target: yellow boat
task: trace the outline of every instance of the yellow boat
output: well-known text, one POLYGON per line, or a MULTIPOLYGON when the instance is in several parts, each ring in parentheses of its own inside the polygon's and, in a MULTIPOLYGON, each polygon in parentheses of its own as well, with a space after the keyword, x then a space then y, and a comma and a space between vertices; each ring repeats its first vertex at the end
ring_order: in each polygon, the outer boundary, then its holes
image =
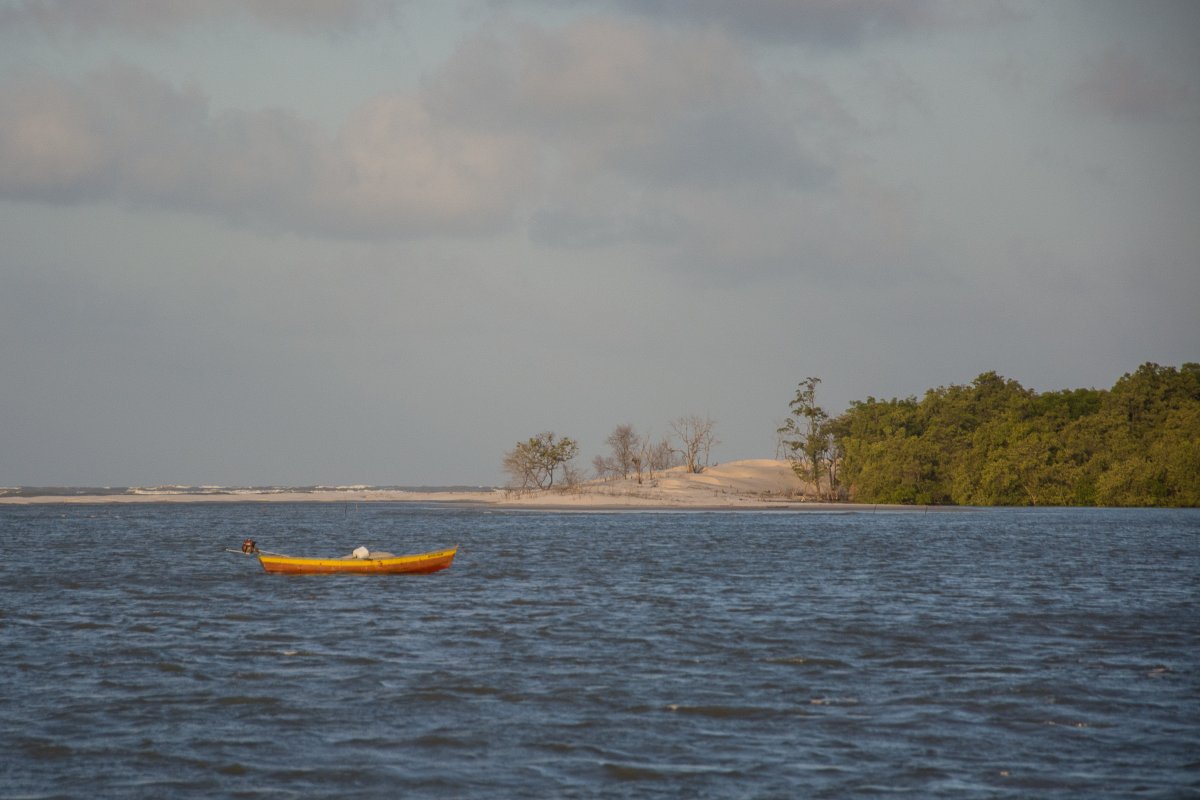
POLYGON ((267 573, 298 574, 346 573, 355 574, 415 574, 432 573, 448 568, 457 552, 457 546, 446 549, 418 554, 396 556, 390 553, 375 553, 328 558, 296 557, 259 550, 248 539, 249 549, 244 543, 243 551, 256 556, 267 573))

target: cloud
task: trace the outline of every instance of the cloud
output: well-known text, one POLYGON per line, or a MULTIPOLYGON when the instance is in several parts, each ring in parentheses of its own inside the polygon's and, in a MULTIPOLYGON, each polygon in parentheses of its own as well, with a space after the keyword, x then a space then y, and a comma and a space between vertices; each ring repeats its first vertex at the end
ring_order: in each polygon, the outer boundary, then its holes
POLYGON ((687 220, 664 204, 644 202, 617 187, 611 187, 610 193, 597 197, 595 191, 584 196, 566 190, 532 214, 529 224, 529 238, 535 242, 555 248, 572 249, 592 249, 628 243, 655 246, 676 246, 686 238, 690 226, 687 220))
POLYGON ((53 38, 91 36, 106 32, 145 37, 158 37, 180 28, 212 21, 235 18, 249 18, 263 25, 291 32, 310 33, 346 31, 374 22, 391 14, 402 4, 396 0, 216 0, 106 0, 102 2, 81 2, 77 0, 0 0, 0 32, 38 31, 53 38))
POLYGON ((739 37, 774 44, 806 44, 837 48, 859 46, 869 38, 906 33, 928 27, 960 11, 941 0, 788 0, 745 0, 733 3, 722 0, 622 0, 619 5, 628 12, 677 24, 719 28, 739 37))
POLYGON ((89 200, 128 190, 146 198, 179 181, 178 172, 186 167, 198 143, 197 134, 207 112, 203 98, 192 90, 177 92, 139 70, 121 65, 98 72, 79 85, 42 75, 23 75, 0 86, 0 194, 11 198, 61 202, 89 200))
POLYGON ((746 53, 723 35, 705 32, 668 34, 644 25, 608 19, 592 19, 555 31, 526 25, 501 35, 482 36, 464 46, 431 87, 431 100, 446 117, 473 126, 513 130, 552 145, 581 169, 615 169, 637 180, 676 185, 694 183, 711 185, 767 179, 799 183, 823 180, 824 170, 802 149, 788 121, 775 110, 774 98, 754 70, 746 53))
POLYGON ((462 126, 521 135, 542 153, 544 188, 532 215, 531 238, 553 246, 596 247, 625 242, 668 244, 687 237, 689 226, 706 225, 713 203, 742 203, 744 192, 768 191, 774 196, 823 190, 832 180, 834 169, 807 146, 796 116, 829 101, 823 97, 810 105, 812 82, 781 91, 761 77, 744 46, 718 31, 690 29, 671 33, 643 22, 590 17, 558 30, 518 24, 469 39, 440 73, 427 83, 427 99, 437 114, 462 126), (692 214, 703 207, 702 220, 692 214))
POLYGON ((797 120, 806 92, 771 86, 759 75, 744 48, 714 31, 664 32, 650 25, 592 17, 555 30, 531 25, 496 28, 468 40, 418 90, 377 95, 347 118, 334 136, 294 112, 275 109, 214 113, 198 88, 176 88, 138 67, 117 63, 75 81, 31 73, 0 82, 0 197, 61 204, 100 201, 185 210, 220 217, 238 225, 337 237, 380 238, 483 234, 531 220, 530 236, 543 243, 598 247, 623 241, 663 244, 687 236, 687 225, 708 225, 687 210, 741 201, 743 194, 768 191, 775 196, 824 190, 833 180, 835 170, 807 146, 797 120))
POLYGON ((558 138, 585 135, 596 137, 633 137, 655 116, 676 116, 683 111, 724 105, 737 96, 756 91, 758 82, 741 49, 719 34, 672 34, 628 20, 594 17, 551 30, 531 23, 497 27, 468 39, 430 84, 429 94, 446 117, 476 125, 533 129, 558 138))
POLYGON ((524 196, 537 185, 537 164, 529 141, 511 135, 456 126, 430 113, 418 97, 397 94, 378 97, 349 119, 322 162, 323 173, 316 186, 325 195, 312 204, 342 232, 369 236, 420 235, 427 232, 471 234, 495 229, 508 223, 524 204, 524 196))
POLYGON ((92 135, 88 109, 81 94, 76 88, 46 77, 38 77, 11 81, 0 87, 0 193, 12 198, 51 201, 86 200, 103 193, 99 178, 107 157, 102 142, 92 135))
POLYGON ((0 197, 66 204, 109 199, 139 206, 164 206, 223 217, 238 224, 336 236, 388 238, 441 233, 473 233, 497 227, 512 215, 515 197, 521 194, 528 160, 518 140, 458 129, 431 118, 417 98, 401 95, 379 96, 349 119, 335 138, 325 137, 316 126, 284 110, 235 111, 214 115, 198 89, 177 89, 136 67, 119 64, 97 71, 76 83, 44 75, 23 76, 0 85, 0 197))
POLYGON ((1081 76, 1068 87, 1065 93, 1067 99, 1085 111, 1106 115, 1117 120, 1158 119, 1171 119, 1196 113, 1197 90, 1194 82, 1198 76, 1189 75, 1187 80, 1181 80, 1163 71, 1154 68, 1123 50, 1115 47, 1107 50, 1083 69, 1081 76))

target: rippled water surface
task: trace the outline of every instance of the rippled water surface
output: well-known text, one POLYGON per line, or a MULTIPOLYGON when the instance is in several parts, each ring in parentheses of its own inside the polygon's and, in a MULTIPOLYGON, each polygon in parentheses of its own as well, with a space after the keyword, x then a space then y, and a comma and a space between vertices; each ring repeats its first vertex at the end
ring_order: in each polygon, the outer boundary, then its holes
POLYGON ((200 504, 0 507, 0 797, 868 797, 1200 797, 1200 513, 1193 511, 1024 510, 917 513, 549 513, 401 505, 200 504), (428 576, 272 576, 247 557, 221 552, 249 535, 267 549, 309 555, 342 555, 358 545, 407 553, 460 543, 452 569, 428 576))

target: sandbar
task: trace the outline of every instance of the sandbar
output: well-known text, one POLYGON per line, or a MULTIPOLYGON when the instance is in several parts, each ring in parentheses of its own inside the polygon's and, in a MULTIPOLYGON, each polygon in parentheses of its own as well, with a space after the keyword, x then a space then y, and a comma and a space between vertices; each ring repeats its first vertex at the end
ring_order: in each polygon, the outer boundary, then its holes
POLYGON ((174 492, 168 489, 140 490, 108 494, 60 494, 0 496, 0 505, 148 503, 279 503, 302 502, 343 503, 392 502, 479 505, 506 508, 573 510, 664 509, 693 510, 760 510, 859 511, 884 508, 913 511, 913 506, 882 506, 818 502, 786 460, 757 459, 728 462, 707 467, 698 473, 688 473, 681 467, 637 477, 589 481, 572 487, 529 490, 489 489, 454 491, 416 491, 362 487, 302 490, 252 490, 244 489, 174 492))

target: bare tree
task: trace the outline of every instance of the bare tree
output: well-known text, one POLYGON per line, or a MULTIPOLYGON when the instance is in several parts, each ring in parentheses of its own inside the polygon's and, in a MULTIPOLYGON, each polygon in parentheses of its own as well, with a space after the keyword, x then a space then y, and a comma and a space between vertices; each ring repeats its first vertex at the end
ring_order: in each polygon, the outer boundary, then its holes
POLYGON ((575 487, 583 482, 583 476, 572 460, 568 460, 562 463, 563 481, 563 485, 567 487, 575 487))
POLYGON ((641 448, 641 438, 631 424, 618 425, 606 440, 611 450, 611 465, 621 476, 627 478, 634 469, 635 458, 641 448))
POLYGON ((592 461, 592 467, 597 478, 606 480, 611 477, 616 477, 616 472, 615 467, 611 459, 601 455, 596 455, 592 461))
POLYGON ((668 438, 664 437, 654 444, 647 435, 643 442, 642 461, 648 473, 650 479, 653 480, 654 472, 667 470, 677 464, 676 455, 668 438))
POLYGON ((679 445, 676 451, 681 455, 689 473, 699 473, 707 466, 711 449, 718 441, 714 434, 715 420, 693 414, 671 421, 670 426, 679 445))
POLYGON ((793 434, 789 426, 789 420, 785 419, 778 424, 775 430, 775 460, 783 460, 787 454, 791 449, 789 445, 788 438, 793 434))
POLYGON ((650 464, 655 468, 662 470, 670 469, 679 463, 667 437, 663 437, 650 451, 650 464))

